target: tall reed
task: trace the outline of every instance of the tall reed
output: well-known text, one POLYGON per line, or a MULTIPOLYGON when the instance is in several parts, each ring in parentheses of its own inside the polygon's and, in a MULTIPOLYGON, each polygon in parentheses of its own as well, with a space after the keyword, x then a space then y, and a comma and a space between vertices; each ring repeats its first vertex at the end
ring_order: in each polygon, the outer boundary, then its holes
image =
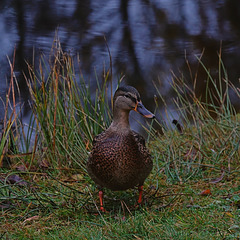
POLYGON ((182 183, 194 178, 201 177, 208 180, 215 175, 221 175, 221 173, 230 174, 238 169, 240 156, 240 133, 239 114, 237 114, 234 107, 231 102, 230 90, 236 97, 240 98, 239 88, 231 83, 228 78, 227 72, 221 58, 221 54, 219 54, 219 74, 217 79, 214 79, 200 58, 198 58, 199 63, 206 73, 207 77, 207 82, 205 92, 205 99, 196 95, 197 90, 196 85, 197 78, 193 78, 193 85, 189 84, 183 76, 179 77, 173 74, 171 85, 175 96, 172 100, 172 103, 175 107, 179 119, 174 121, 181 127, 181 131, 178 130, 172 131, 172 123, 173 117, 168 110, 168 106, 159 91, 157 87, 156 88, 159 94, 159 98, 163 100, 167 121, 164 125, 164 135, 157 138, 154 145, 154 152, 156 155, 156 164, 158 171, 164 170, 168 180, 182 183))
POLYGON ((36 133, 38 137, 38 149, 44 151, 48 157, 47 161, 50 161, 51 167, 58 168, 80 168, 85 171, 85 164, 93 137, 99 133, 109 125, 111 117, 110 105, 107 96, 107 90, 109 86, 108 74, 101 85, 99 82, 95 94, 91 96, 89 84, 80 75, 75 74, 75 68, 74 59, 68 54, 63 53, 59 42, 56 42, 55 53, 48 66, 45 60, 41 58, 38 70, 28 64, 29 74, 30 78, 26 78, 32 101, 32 109, 36 125, 36 133))

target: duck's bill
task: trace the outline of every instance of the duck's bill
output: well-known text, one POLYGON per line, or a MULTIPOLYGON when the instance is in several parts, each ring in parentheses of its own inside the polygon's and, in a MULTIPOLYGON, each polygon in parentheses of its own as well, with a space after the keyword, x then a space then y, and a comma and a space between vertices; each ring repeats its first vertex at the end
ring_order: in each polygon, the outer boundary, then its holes
POLYGON ((142 115, 147 118, 155 118, 155 115, 145 108, 143 104, 140 102, 138 102, 136 108, 134 110, 142 115))

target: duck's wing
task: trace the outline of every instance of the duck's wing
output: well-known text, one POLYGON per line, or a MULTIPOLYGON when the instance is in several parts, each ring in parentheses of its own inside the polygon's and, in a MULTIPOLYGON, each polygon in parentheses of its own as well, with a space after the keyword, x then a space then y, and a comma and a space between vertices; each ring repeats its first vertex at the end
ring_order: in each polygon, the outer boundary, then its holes
POLYGON ((146 146, 145 141, 145 140, 141 135, 134 131, 132 131, 134 137, 136 142, 139 144, 137 145, 142 145, 144 148, 146 146))

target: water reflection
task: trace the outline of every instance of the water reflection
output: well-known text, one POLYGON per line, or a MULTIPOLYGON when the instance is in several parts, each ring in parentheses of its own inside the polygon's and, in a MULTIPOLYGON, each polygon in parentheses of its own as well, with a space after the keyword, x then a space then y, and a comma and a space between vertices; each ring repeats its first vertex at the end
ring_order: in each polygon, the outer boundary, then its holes
POLYGON ((91 79, 92 88, 95 89, 95 69, 100 77, 103 71, 103 65, 109 67, 109 58, 104 37, 106 37, 112 55, 114 84, 116 86, 117 80, 123 73, 126 77, 126 82, 138 88, 144 97, 145 105, 153 105, 153 95, 156 91, 153 86, 152 82, 156 83, 162 94, 170 99, 172 95, 168 82, 172 78, 171 71, 177 74, 183 73, 190 83, 191 77, 186 64, 186 57, 194 72, 198 68, 198 95, 204 94, 206 75, 199 65, 195 55, 200 55, 204 49, 203 61, 213 74, 218 75, 218 58, 217 53, 222 45, 222 55, 230 80, 237 85, 240 74, 240 70, 238 62, 240 51, 240 1, 236 0, 152 0, 117 0, 95 1, 83 0, 79 1, 73 0, 64 1, 40 0, 35 1, 23 0, 2 0, 0 4, 0 58, 1 64, 0 68, 1 96, 3 96, 7 87, 6 82, 9 78, 9 68, 6 55, 12 57, 14 48, 16 47, 16 59, 15 68, 22 94, 23 101, 27 101, 28 97, 25 81, 21 73, 26 70, 25 60, 32 62, 34 47, 36 60, 43 51, 47 56, 50 52, 56 29, 58 28, 58 34, 64 51, 69 51, 73 54, 80 53, 81 67, 85 79, 91 79))

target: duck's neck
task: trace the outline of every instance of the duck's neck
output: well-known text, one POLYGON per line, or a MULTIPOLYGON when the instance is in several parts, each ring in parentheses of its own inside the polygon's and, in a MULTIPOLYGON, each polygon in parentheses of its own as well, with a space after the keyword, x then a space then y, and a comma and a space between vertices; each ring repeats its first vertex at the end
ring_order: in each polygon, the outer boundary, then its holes
POLYGON ((117 129, 122 131, 124 129, 128 130, 130 129, 129 120, 129 111, 124 110, 120 109, 114 109, 113 114, 113 121, 111 125, 111 127, 117 128, 117 129))

